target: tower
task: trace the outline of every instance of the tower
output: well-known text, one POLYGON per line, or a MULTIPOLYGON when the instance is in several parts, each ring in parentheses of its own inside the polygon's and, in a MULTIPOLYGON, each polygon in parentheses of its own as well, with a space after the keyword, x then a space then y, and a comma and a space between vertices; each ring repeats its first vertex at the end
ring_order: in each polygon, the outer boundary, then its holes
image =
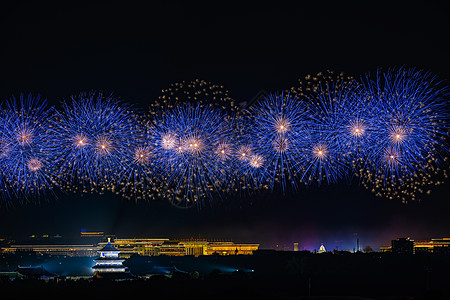
POLYGON ((353 252, 356 253, 360 251, 360 244, 359 237, 358 233, 354 233, 354 235, 356 239, 356 249, 355 247, 353 252))
POLYGON ((92 267, 95 275, 99 275, 99 277, 103 277, 104 274, 108 273, 112 274, 123 273, 126 271, 126 267, 123 264, 124 259, 119 258, 120 251, 112 245, 108 237, 108 242, 102 249, 98 251, 101 256, 94 260, 96 264, 92 267))
POLYGON ((299 243, 297 242, 296 241, 293 245, 294 251, 299 251, 299 243))

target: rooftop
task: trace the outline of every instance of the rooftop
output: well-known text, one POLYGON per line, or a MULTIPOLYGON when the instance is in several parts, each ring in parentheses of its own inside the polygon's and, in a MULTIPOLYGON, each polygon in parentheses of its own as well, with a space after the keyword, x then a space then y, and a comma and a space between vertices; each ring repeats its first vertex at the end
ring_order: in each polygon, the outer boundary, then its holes
POLYGON ((108 243, 100 250, 98 251, 101 252, 106 252, 110 251, 119 252, 121 251, 119 250, 112 245, 110 241, 108 241, 108 243))

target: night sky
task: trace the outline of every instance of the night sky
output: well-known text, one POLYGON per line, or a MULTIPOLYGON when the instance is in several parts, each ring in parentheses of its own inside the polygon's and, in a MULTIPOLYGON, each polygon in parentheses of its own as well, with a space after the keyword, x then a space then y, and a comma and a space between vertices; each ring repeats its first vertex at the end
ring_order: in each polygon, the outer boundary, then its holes
MULTIPOLYGON (((44 5, 39 2, 0 8, 0 96, 3 100, 22 93, 40 94, 58 108, 62 100, 84 91, 99 90, 119 96, 123 100, 145 110, 170 83, 200 79, 224 85, 230 92, 230 96, 240 102, 250 100, 261 90, 271 92, 296 86, 298 79, 327 69, 357 77, 384 68, 406 66, 431 71, 450 86, 449 5, 445 2, 427 1, 420 4, 375 1, 352 4, 336 0, 334 4, 317 1, 292 5, 280 2, 238 6, 158 2, 152 6, 123 5, 123 2, 101 5, 73 3, 55 6, 44 5)), ((57 199, 40 199, 39 203, 20 205, 0 209, 0 237, 11 237, 19 240, 31 234, 60 234, 66 237, 77 237, 81 228, 99 230, 122 237, 218 238, 246 242, 260 242, 263 248, 272 248, 277 244, 292 247, 292 242, 299 242, 301 248, 318 248, 322 242, 329 248, 351 249, 354 245, 354 233, 358 233, 362 246, 369 245, 375 248, 399 236, 409 236, 416 239, 450 236, 449 196, 449 182, 433 189, 431 195, 422 197, 422 201, 404 205, 395 200, 379 199, 359 185, 340 184, 303 188, 293 195, 266 192, 240 199, 225 200, 205 209, 180 210, 163 201, 135 203, 107 193, 103 195, 57 194, 57 199)))

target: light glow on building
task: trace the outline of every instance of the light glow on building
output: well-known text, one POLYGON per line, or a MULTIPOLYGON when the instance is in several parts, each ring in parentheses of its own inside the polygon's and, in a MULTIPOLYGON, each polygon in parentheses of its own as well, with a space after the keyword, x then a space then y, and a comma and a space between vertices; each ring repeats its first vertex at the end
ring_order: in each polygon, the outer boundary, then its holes
POLYGON ((120 250, 114 247, 108 239, 108 243, 100 250, 98 252, 101 256, 94 260, 96 264, 92 267, 95 273, 116 272, 124 272, 127 270, 123 264, 124 259, 119 258, 120 250))
MULTIPOLYGON (((142 256, 157 256, 161 255, 174 256, 182 256, 189 255, 197 257, 201 255, 252 255, 254 251, 258 250, 260 244, 246 243, 235 243, 231 241, 214 241, 203 239, 185 239, 173 240, 165 238, 135 238, 133 239, 115 239, 110 242, 120 253, 120 258, 128 258, 136 254, 142 256)), ((107 242, 96 242, 89 245, 82 245, 44 244, 42 245, 38 244, 8 245, 0 250, 4 253, 29 252, 33 252, 39 255, 70 256, 70 257, 81 256, 93 257, 98 255, 98 251, 107 245, 107 242)), ((87 233, 82 232, 82 237, 103 237, 103 232, 87 233)), ((105 259, 116 254, 112 252, 105 252, 99 256, 104 255, 105 259)))
MULTIPOLYGON (((154 239, 147 238, 143 239, 115 239, 112 243, 115 247, 121 251, 121 257, 129 257, 134 254, 137 254, 143 256, 156 256, 160 255, 175 256, 180 256, 191 255, 195 256, 216 254, 221 255, 252 255, 254 251, 258 250, 260 244, 250 244, 236 243, 228 241, 209 241, 205 239, 170 240, 168 239, 154 239)), ((103 242, 98 245, 104 244, 103 242)))
MULTIPOLYGON (((422 253, 436 253, 445 252, 450 253, 450 238, 436 238, 438 239, 422 240, 410 240, 413 244, 413 253, 417 254, 422 253)), ((391 246, 386 246, 380 247, 380 252, 393 252, 393 248, 391 244, 391 246)))

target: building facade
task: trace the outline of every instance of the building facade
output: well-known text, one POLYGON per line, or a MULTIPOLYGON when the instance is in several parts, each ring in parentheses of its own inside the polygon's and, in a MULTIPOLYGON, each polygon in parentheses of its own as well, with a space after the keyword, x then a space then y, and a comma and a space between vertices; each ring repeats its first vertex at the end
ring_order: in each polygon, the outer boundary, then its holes
POLYGON ((121 257, 129 257, 134 254, 137 254, 143 256, 156 256, 160 255, 175 256, 181 256, 190 255, 194 256, 219 254, 220 255, 252 255, 254 251, 258 250, 260 244, 246 244, 230 242, 225 242, 209 241, 202 239, 176 240, 161 239, 116 239, 112 242, 115 247, 121 251, 121 257))
POLYGON ((73 245, 55 244, 51 245, 45 244, 24 244, 22 245, 10 245, 7 247, 2 248, 2 252, 7 254, 20 253, 26 252, 29 253, 33 252, 38 255, 60 256, 79 257, 94 257, 97 255, 98 247, 97 245, 73 245))
POLYGON ((210 255, 214 254, 223 255, 252 255, 254 251, 258 250, 260 244, 236 244, 232 242, 212 242, 207 245, 205 255, 210 255))
POLYGON ((422 241, 423 240, 415 241, 415 244, 414 242, 415 253, 440 253, 445 254, 449 252, 450 248, 450 238, 440 238, 438 239, 434 239, 422 241))
MULTIPOLYGON (((162 238, 145 238, 143 239, 115 239, 110 242, 120 253, 120 258, 128 258, 136 254, 142 256, 157 256, 161 255, 174 256, 181 256, 190 255, 194 256, 207 255, 252 255, 254 251, 258 250, 259 244, 236 243, 228 241, 210 241, 202 239, 173 240, 162 238)), ((107 245, 107 242, 100 242, 88 245, 40 244, 16 244, 4 246, 0 251, 4 253, 32 252, 38 255, 63 256, 68 256, 72 257, 81 256, 94 257, 98 255, 98 251, 107 245)))
POLYGON ((399 238, 392 241, 390 246, 380 247, 381 252, 390 252, 398 254, 414 254, 427 253, 446 254, 450 254, 450 238, 442 238, 427 240, 421 240, 415 241, 408 238, 399 238))

